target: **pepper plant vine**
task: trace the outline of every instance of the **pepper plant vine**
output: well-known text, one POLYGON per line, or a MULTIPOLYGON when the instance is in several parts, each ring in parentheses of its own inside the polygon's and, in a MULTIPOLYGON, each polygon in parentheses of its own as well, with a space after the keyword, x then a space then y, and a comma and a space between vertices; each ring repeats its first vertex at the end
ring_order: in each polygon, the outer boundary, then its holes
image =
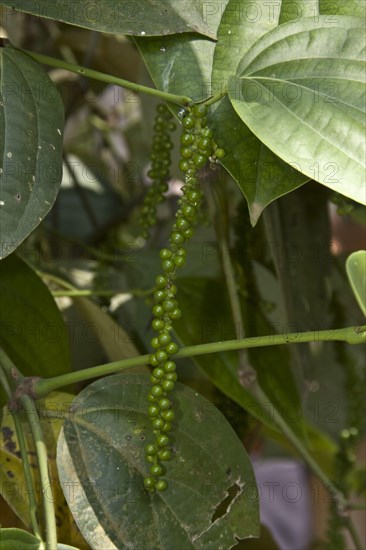
MULTIPOLYGON (((73 12, 57 1, 53 20, 96 31, 130 35, 139 51, 157 88, 146 86, 71 62, 6 43, 1 50, 1 137, 2 161, 0 191, 2 323, 0 358, 3 409, 2 428, 5 457, 2 495, 29 530, 9 528, 0 530, 7 549, 26 544, 33 548, 169 548, 237 548, 246 539, 260 536, 259 499, 247 491, 257 487, 250 460, 239 437, 223 414, 190 384, 178 382, 179 360, 194 358, 205 375, 205 381, 263 426, 269 436, 301 458, 334 497, 329 513, 328 548, 346 548, 344 534, 347 530, 357 550, 363 547, 351 518, 353 454, 363 434, 360 388, 364 382, 354 345, 366 343, 366 328, 357 309, 353 323, 339 295, 350 288, 334 281, 331 324, 324 316, 322 328, 309 326, 308 308, 315 313, 317 291, 298 282, 312 272, 309 262, 286 270, 276 249, 272 261, 261 266, 281 289, 289 327, 296 311, 306 330, 277 331, 265 309, 258 268, 250 251, 263 217, 267 237, 286 243, 292 226, 287 218, 287 203, 308 225, 301 233, 328 235, 316 208, 328 208, 329 199, 358 213, 365 207, 364 158, 364 56, 359 39, 364 9, 362 1, 334 6, 322 0, 276 0, 270 13, 266 1, 184 2, 184 14, 176 2, 143 2, 131 20, 131 2, 101 2, 104 11, 94 18, 87 16, 87 2, 77 1, 73 12), (62 176, 63 105, 56 87, 40 64, 158 99, 148 177, 153 181, 139 208, 144 247, 148 247, 171 177, 175 127, 181 125, 179 170, 182 184, 171 229, 159 252, 160 271, 150 281, 150 288, 125 292, 137 300, 146 299, 153 315, 145 311, 149 329, 137 335, 137 343, 118 347, 117 361, 72 371, 66 329, 52 296, 69 296, 101 324, 113 321, 85 296, 113 296, 112 290, 77 288, 65 279, 21 260, 21 245, 43 221, 56 199, 62 176), (307 342, 321 347, 328 369, 342 369, 348 402, 339 442, 308 420, 297 389, 307 380, 309 365, 317 365, 316 355, 307 342), (177 275, 190 261, 190 245, 205 198, 216 223, 223 286, 204 275, 191 279, 177 275), (232 213, 218 181, 207 191, 203 171, 214 175, 217 168, 231 176, 246 201, 244 215, 237 215, 235 237, 243 246, 246 262, 236 256, 229 243, 233 230, 228 221, 232 213), (227 314, 236 338, 200 339, 195 317, 208 324, 216 302, 222 324, 227 314), (21 319, 63 326, 57 340, 31 341, 19 328, 21 319), (27 510, 7 488, 20 456, 27 490, 27 510), (289 421, 285 413, 288 404, 301 408, 300 420, 289 421), (61 404, 70 396, 70 411, 52 412, 52 403, 61 404), (196 304, 185 321, 185 311, 191 308, 184 290, 186 284, 196 304), (75 384, 96 379, 75 395, 75 384), (210 405, 215 415, 205 418, 204 412, 210 405), (253 25, 251 9, 261 14, 253 25), (309 207, 296 202, 300 192, 309 207), (144 372, 122 371, 149 366, 144 372), (272 413, 269 419, 264 413, 269 403, 272 413), (57 440, 57 463, 52 462, 57 440), (298 299, 303 291, 307 306, 298 299), (55 494, 60 482, 63 496, 55 494)), ((361 310, 366 315, 365 280, 365 252, 359 251, 347 258, 348 279, 361 310)), ((42 18, 50 16, 42 3, 34 7, 15 0, 1 4, 42 18)))

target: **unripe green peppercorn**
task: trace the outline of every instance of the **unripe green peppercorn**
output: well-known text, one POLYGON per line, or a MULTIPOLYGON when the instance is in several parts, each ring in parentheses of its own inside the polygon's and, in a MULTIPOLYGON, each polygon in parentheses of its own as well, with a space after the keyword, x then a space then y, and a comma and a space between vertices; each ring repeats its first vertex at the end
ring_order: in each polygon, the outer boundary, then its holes
POLYGON ((183 123, 184 128, 189 129, 193 128, 195 125, 195 121, 193 117, 192 116, 188 116, 183 119, 183 123))
POLYGON ((158 288, 162 288, 166 287, 167 283, 168 283, 168 279, 163 275, 158 275, 155 280, 155 283, 158 288))
POLYGON ((160 492, 165 491, 167 489, 168 485, 165 479, 159 479, 156 483, 156 489, 160 492))
POLYGON ((162 418, 158 417, 159 418, 154 418, 152 422, 152 427, 156 430, 161 430, 164 424, 164 420, 162 418))
MULTIPOLYGON (((144 480, 144 484, 147 489, 151 490, 155 488, 155 483, 156 485, 155 479, 151 477, 146 477, 144 480)), ((162 481, 164 480, 160 480, 158 481, 162 481)))
POLYGON ((193 109, 193 115, 198 118, 201 118, 206 116, 207 112, 207 106, 203 104, 198 104, 200 105, 195 105, 193 109))
POLYGON ((150 469, 150 473, 155 476, 159 476, 163 475, 164 471, 164 469, 158 464, 154 464, 150 469))
POLYGON ((151 388, 150 393, 155 397, 159 397, 163 395, 163 391, 164 391, 163 387, 159 385, 155 385, 151 388))
POLYGON ((170 449, 163 449, 159 451, 158 454, 159 459, 163 461, 167 461, 171 459, 172 458, 172 454, 170 449))
POLYGON ((155 446, 151 444, 148 444, 145 449, 146 453, 146 454, 151 455, 155 455, 157 454, 157 450, 155 446))
POLYGON ((171 336, 167 333, 161 333, 158 338, 160 345, 164 346, 165 345, 169 344, 171 341, 171 336))
POLYGON ((167 435, 161 434, 162 435, 158 435, 156 440, 159 447, 166 447, 169 443, 169 439, 167 435))
MULTIPOLYGON (((164 410, 166 410, 170 408, 171 406, 170 400, 166 398, 162 398, 158 403, 158 405, 159 409, 164 410)), ((153 407, 156 408, 157 410, 157 407, 153 407)), ((156 416, 155 414, 154 416, 156 416)))
POLYGON ((171 422, 174 420, 175 416, 174 410, 170 409, 163 412, 162 413, 162 417, 165 421, 170 422, 171 422))
POLYGON ((163 364, 164 371, 168 373, 175 372, 176 368, 176 366, 174 362, 172 361, 168 361, 163 364))
POLYGON ((151 417, 155 417, 159 415, 160 411, 158 407, 154 405, 150 405, 148 408, 148 415, 151 417))
POLYGON ((162 261, 162 267, 165 272, 169 272, 168 273, 173 271, 175 266, 174 267, 174 263, 171 259, 167 259, 162 261))
POLYGON ((174 342, 170 342, 170 343, 166 345, 166 352, 170 355, 176 354, 178 351, 178 345, 174 342))
POLYGON ((193 135, 188 133, 186 133, 184 132, 181 136, 180 140, 182 144, 182 145, 187 146, 191 145, 193 143, 194 139, 193 135))
POLYGON ((164 377, 166 374, 164 370, 162 368, 158 367, 154 369, 152 374, 155 378, 160 379, 164 378, 164 377))
POLYGON ((171 380, 162 380, 161 386, 164 391, 168 392, 173 390, 174 388, 174 382, 171 380))

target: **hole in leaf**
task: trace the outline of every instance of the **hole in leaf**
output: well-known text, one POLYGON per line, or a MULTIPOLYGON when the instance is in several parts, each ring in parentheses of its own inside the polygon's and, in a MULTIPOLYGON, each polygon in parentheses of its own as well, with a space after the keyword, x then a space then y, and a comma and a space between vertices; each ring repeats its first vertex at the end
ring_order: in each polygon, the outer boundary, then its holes
POLYGON ((18 202, 21 200, 21 193, 17 192, 19 193, 16 193, 15 197, 18 202))
MULTIPOLYGON (((235 546, 231 547, 231 550, 245 550, 248 546, 248 540, 246 539, 238 539, 236 536, 237 543, 235 546)), ((255 540, 257 539, 253 539, 252 541, 251 539, 251 544, 255 544, 255 540)), ((258 550, 260 550, 259 547, 258 550)))
POLYGON ((226 515, 229 510, 231 505, 240 493, 241 491, 240 487, 236 483, 229 487, 227 491, 227 495, 217 506, 211 518, 211 522, 213 523, 220 518, 226 515))

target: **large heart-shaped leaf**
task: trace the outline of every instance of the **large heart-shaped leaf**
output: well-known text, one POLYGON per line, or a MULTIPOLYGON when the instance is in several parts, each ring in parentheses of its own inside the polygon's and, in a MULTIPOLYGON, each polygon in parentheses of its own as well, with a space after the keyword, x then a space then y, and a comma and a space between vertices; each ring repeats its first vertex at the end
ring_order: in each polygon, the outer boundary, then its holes
POLYGON ((71 366, 68 333, 60 312, 51 294, 46 286, 34 271, 25 262, 15 255, 12 255, 0 262, 0 345, 23 374, 29 376, 55 376, 71 371, 71 366))
POLYGON ((244 56, 239 64, 236 77, 230 78, 229 93, 232 104, 241 118, 257 136, 274 152, 288 163, 296 163, 301 172, 332 189, 361 203, 366 204, 364 176, 365 160, 364 152, 365 138, 365 88, 364 84, 366 71, 362 37, 366 35, 362 20, 356 18, 339 16, 336 21, 329 21, 328 15, 315 18, 305 18, 298 22, 281 25, 261 38, 244 56))
POLYGON ((0 1, 0 4, 42 17, 54 19, 78 26, 102 32, 142 36, 166 35, 178 33, 196 32, 214 38, 216 37, 211 33, 197 4, 196 0, 141 0, 137 1, 127 0, 114 1, 108 0, 100 0, 93 2, 85 2, 85 0, 74 0, 70 1, 60 0, 38 0, 38 2, 24 2, 24 0, 0 1))
POLYGON ((0 175, 0 258, 5 257, 17 248, 20 244, 42 220, 51 208, 56 198, 62 178, 62 137, 64 118, 62 101, 55 87, 40 65, 23 53, 11 48, 0 48, 0 154, 1 158, 0 175))
MULTIPOLYGON (((240 119, 227 98, 213 106, 213 115, 209 119, 215 133, 215 139, 225 147, 226 155, 222 163, 237 182, 248 202, 251 224, 255 224, 264 208, 272 201, 302 185, 308 178, 299 172, 275 155, 262 143, 240 119)), ((238 5, 236 0, 230 0, 224 12, 217 32, 218 40, 215 48, 211 83, 213 92, 219 91, 236 72, 238 63, 247 50, 262 36, 276 27, 281 22, 317 13, 317 0, 296 2, 285 0, 269 5, 266 0, 260 0, 254 4, 251 0, 245 0, 241 6, 242 17, 238 17, 238 5)))
POLYGON ((144 446, 152 438, 146 398, 150 385, 147 376, 139 374, 122 374, 99 380, 81 392, 73 403, 73 416, 66 420, 59 439, 57 460, 61 482, 72 513, 82 533, 94 549, 152 548, 168 550, 175 548, 184 550, 213 548, 228 550, 237 544, 237 540, 258 535, 259 523, 255 481, 251 465, 243 446, 226 420, 211 403, 189 388, 178 384, 172 394, 177 418, 172 435, 175 456, 168 466, 166 477, 170 486, 162 493, 149 495, 143 487, 143 477, 147 470, 144 457, 144 446))
POLYGON ((353 253, 348 257, 346 263, 346 267, 348 278, 355 296, 360 307, 364 315, 366 316, 366 251, 362 250, 353 253))

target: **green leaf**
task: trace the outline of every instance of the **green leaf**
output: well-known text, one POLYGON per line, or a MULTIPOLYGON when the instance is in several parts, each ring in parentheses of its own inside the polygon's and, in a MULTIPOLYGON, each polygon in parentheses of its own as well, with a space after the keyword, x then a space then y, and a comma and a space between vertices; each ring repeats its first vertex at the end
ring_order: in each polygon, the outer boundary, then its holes
POLYGON ((143 489, 143 477, 147 471, 143 449, 152 436, 146 398, 150 385, 148 376, 135 374, 122 374, 99 380, 81 392, 73 403, 73 416, 66 420, 59 439, 57 457, 60 479, 71 510, 80 529, 93 548, 159 548, 167 550, 174 548, 194 549, 221 548, 228 550, 237 544, 236 540, 259 535, 258 504, 255 481, 251 465, 243 446, 224 417, 212 404, 191 389, 178 384, 172 393, 177 419, 172 433, 176 457, 168 463, 166 476, 169 486, 165 492, 151 495, 143 489), (226 508, 218 511, 220 503, 226 508), (70 485, 74 490, 70 496, 70 485))
POLYGON ((0 188, 0 259, 13 252, 28 235, 35 229, 50 210, 56 198, 62 178, 62 137, 64 122, 63 106, 58 92, 40 65, 21 52, 11 48, 0 48, 0 153, 1 157, 0 188))
POLYGON ((26 550, 40 550, 44 548, 44 544, 36 537, 28 532, 20 529, 14 528, 4 528, 0 530, 0 545, 2 550, 19 550, 19 548, 26 550))
POLYGON ((216 37, 210 31, 195 0, 142 0, 138 2, 130 0, 117 1, 103 0, 87 4, 84 0, 74 0, 70 1, 60 0, 39 0, 35 3, 24 2, 24 0, 0 1, 0 4, 42 17, 58 20, 69 24, 102 32, 141 36, 168 35, 179 33, 195 32, 212 38, 216 37))
MULTIPOLYGON (((191 35, 183 35, 167 36, 156 38, 135 38, 136 43, 143 57, 149 72, 157 88, 172 93, 187 95, 197 101, 204 99, 210 95, 210 81, 215 43, 198 37, 196 38, 191 35)), ((223 0, 219 3, 195 0, 195 5, 203 16, 212 34, 216 35, 223 10, 228 0, 223 0)), ((175 1, 175 4, 181 3, 175 1)))
POLYGON ((365 205, 364 165, 365 103, 365 88, 363 84, 366 73, 362 48, 362 37, 365 33, 362 21, 356 18, 339 16, 336 22, 328 21, 328 16, 319 16, 316 23, 313 18, 305 18, 298 22, 281 25, 261 38, 244 56, 239 64, 236 77, 232 77, 229 82, 229 95, 233 106, 241 118, 257 136, 274 152, 288 163, 296 163, 301 172, 330 188, 365 205))
POLYGON ((12 255, 0 262, 0 345, 24 376, 56 376, 71 371, 71 364, 68 335, 62 316, 50 292, 35 272, 25 262, 15 255, 12 255))
POLYGON ((366 250, 360 250, 351 254, 346 261, 346 269, 349 281, 357 301, 364 315, 366 316, 366 250))
MULTIPOLYGON (((216 141, 226 149, 226 156, 221 162, 237 182, 248 203, 252 226, 256 223, 263 210, 270 202, 302 185, 308 178, 286 163, 275 155, 260 141, 242 121, 227 98, 212 106, 213 114, 210 118, 210 123, 214 131, 216 141)), ((240 59, 259 38, 276 27, 281 19, 299 18, 317 12, 317 2, 306 0, 294 3, 287 0, 271 5, 265 0, 254 3, 250 0, 241 3, 242 16, 238 18, 238 4, 236 0, 230 0, 223 14, 218 31, 218 41, 215 48, 211 81, 212 93, 219 91, 235 73, 240 59)))
MULTIPOLYGON (((57 513, 57 535, 59 541, 72 544, 83 550, 88 548, 77 527, 64 498, 59 482, 56 461, 56 443, 65 417, 72 415, 71 404, 75 396, 60 392, 52 392, 48 397, 37 401, 37 409, 39 414, 42 431, 47 449, 48 461, 53 496, 57 513)), ((30 528, 30 514, 22 459, 13 419, 8 409, 4 408, 1 422, 0 457, 0 477, 1 495, 16 514, 26 526, 30 528)), ((39 519, 42 524, 42 503, 38 465, 37 459, 34 452, 34 445, 29 425, 25 420, 22 426, 28 452, 28 459, 30 464, 34 490, 36 500, 39 506, 39 519)))

